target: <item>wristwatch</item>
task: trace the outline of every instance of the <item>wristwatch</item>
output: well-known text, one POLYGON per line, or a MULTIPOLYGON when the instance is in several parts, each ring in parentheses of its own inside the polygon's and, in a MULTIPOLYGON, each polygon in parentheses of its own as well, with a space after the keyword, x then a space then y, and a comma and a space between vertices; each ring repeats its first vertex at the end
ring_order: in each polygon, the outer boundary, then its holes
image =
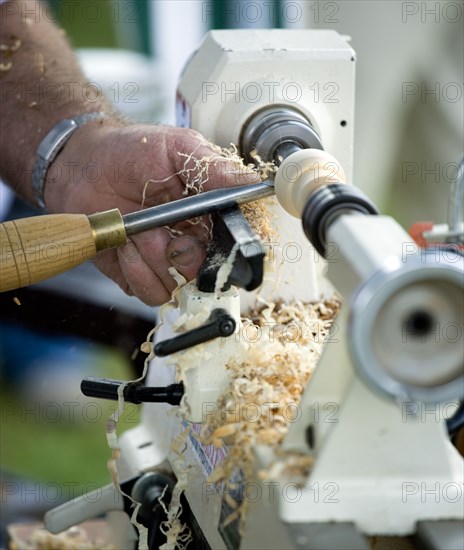
POLYGON ((86 123, 96 119, 105 118, 106 113, 100 112, 95 112, 91 113, 85 113, 70 119, 65 119, 59 122, 45 137, 40 144, 37 152, 36 159, 32 176, 32 188, 36 203, 41 209, 45 209, 44 196, 44 190, 47 173, 51 164, 74 132, 86 123))

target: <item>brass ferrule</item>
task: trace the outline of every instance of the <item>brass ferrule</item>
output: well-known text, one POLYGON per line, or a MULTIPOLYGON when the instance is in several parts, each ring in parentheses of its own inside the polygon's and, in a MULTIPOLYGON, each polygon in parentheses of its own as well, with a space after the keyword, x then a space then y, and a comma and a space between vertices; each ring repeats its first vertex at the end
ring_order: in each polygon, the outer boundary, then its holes
POLYGON ((93 214, 88 217, 92 230, 97 251, 114 248, 126 244, 127 238, 123 219, 119 209, 113 209, 104 212, 93 214))

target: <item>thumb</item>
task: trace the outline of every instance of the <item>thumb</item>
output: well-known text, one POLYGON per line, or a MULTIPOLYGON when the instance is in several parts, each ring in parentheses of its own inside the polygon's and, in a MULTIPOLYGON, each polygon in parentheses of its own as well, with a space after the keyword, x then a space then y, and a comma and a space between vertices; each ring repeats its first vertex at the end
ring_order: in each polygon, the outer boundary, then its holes
POLYGON ((191 236, 181 236, 171 240, 166 250, 167 257, 171 265, 177 269, 187 280, 191 280, 195 278, 198 270, 206 257, 206 248, 205 244, 191 236))

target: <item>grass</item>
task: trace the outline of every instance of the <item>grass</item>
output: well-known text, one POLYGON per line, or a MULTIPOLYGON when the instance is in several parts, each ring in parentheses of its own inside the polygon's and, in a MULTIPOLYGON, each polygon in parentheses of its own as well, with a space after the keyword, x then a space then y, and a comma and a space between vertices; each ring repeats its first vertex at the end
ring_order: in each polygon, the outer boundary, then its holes
MULTIPOLYGON (((86 399, 81 406, 71 401, 60 410, 55 403, 26 403, 17 395, 0 389, 1 422, 0 427, 0 459, 1 469, 31 480, 56 484, 73 489, 75 495, 80 494, 86 488, 91 490, 111 482, 106 463, 111 453, 107 443, 105 434, 106 420, 116 407, 116 402, 97 399, 86 399)), ((101 366, 98 376, 120 379, 130 379, 132 375, 126 362, 117 354, 111 352, 103 354, 100 360, 101 366)), ((127 404, 125 412, 119 424, 118 433, 136 426, 139 419, 139 411, 137 405, 127 404)))

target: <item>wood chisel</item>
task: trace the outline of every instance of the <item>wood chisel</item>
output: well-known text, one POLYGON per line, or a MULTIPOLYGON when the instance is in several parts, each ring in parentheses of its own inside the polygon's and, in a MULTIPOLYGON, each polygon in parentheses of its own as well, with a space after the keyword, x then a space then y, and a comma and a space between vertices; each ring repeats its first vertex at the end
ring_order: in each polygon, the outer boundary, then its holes
POLYGON ((0 292, 23 287, 49 278, 64 272, 94 257, 99 251, 125 245, 128 237, 152 229, 169 225, 274 195, 274 186, 272 180, 257 184, 221 189, 217 189, 132 213, 122 215, 118 209, 114 209, 90 215, 80 214, 53 214, 8 221, 0 225, 0 292))

